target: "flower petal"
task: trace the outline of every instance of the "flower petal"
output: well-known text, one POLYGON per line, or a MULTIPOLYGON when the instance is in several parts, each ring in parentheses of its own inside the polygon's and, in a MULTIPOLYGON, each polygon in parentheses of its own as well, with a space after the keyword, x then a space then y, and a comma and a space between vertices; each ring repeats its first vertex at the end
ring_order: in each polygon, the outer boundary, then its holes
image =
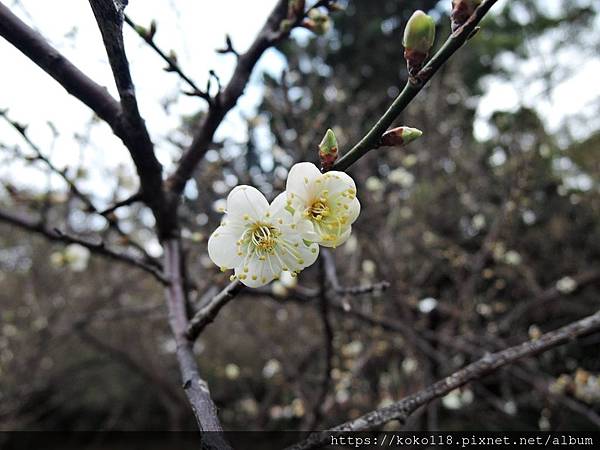
POLYGON ((241 235, 239 226, 227 225, 219 226, 211 235, 208 242, 208 253, 211 260, 218 266, 222 268, 229 269, 233 268, 242 262, 242 258, 237 251, 237 242, 241 235))
POLYGON ((254 187, 245 185, 241 185, 235 187, 230 193, 227 199, 227 212, 230 217, 235 220, 243 220, 247 218, 257 220, 261 220, 268 209, 269 205, 263 194, 254 187))
POLYGON ((323 176, 319 169, 314 164, 306 162, 296 164, 290 169, 286 184, 286 191, 290 194, 297 196, 305 203, 311 200, 314 195, 315 185, 315 181, 323 176))
POLYGON ((235 273, 239 280, 246 286, 254 288, 263 286, 278 278, 281 272, 281 265, 273 256, 269 257, 265 260, 261 260, 256 256, 247 261, 244 267, 241 266, 236 268, 235 273))
POLYGON ((348 212, 349 217, 348 218, 348 223, 351 224, 355 222, 359 215, 361 210, 361 206, 359 201, 355 196, 351 202, 350 201, 348 212))

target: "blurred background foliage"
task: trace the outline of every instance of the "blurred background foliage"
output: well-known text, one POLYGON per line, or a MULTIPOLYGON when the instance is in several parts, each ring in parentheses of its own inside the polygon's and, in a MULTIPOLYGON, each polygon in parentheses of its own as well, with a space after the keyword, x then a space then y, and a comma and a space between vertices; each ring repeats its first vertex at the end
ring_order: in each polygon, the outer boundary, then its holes
MULTIPOLYGON (((582 60, 599 55, 598 4, 592 1, 561 0, 551 15, 545 1, 513 0, 486 19, 480 32, 446 65, 396 123, 421 128, 425 136, 403 149, 377 149, 351 168, 363 209, 350 241, 333 252, 341 286, 366 286, 386 280, 391 286, 359 295, 331 292, 334 357, 328 394, 321 398, 326 353, 317 298, 318 272, 316 265, 302 273, 298 282, 287 280, 238 296, 201 336, 195 349, 226 429, 288 429, 331 426, 410 393, 490 351, 531 338, 597 310, 600 303, 600 133, 566 117, 559 134, 550 134, 535 109, 524 107, 475 120, 489 77, 501 77, 525 89, 531 80, 544 80, 549 90, 574 72, 582 60), (536 46, 544 44, 557 56, 524 78, 516 68, 536 60, 536 46), (486 138, 476 138, 475 123, 486 131, 486 138)), ((2 429, 194 429, 194 422, 179 386, 173 341, 167 328, 161 287, 146 274, 89 255, 80 248, 58 246, 2 224, 0 228, 0 422, 2 429)), ((404 23, 415 8, 429 10, 438 21, 437 46, 449 35, 448 1, 342 1, 345 11, 334 15, 334 30, 325 37, 300 36, 280 46, 289 66, 279 77, 263 75, 264 97, 255 116, 247 117, 248 141, 214 143, 188 192, 183 209, 190 282, 195 285, 192 309, 225 284, 228 276, 217 271, 206 255, 206 240, 221 218, 217 211, 228 191, 236 184, 254 184, 272 198, 283 189, 288 168, 296 161, 316 161, 318 143, 328 127, 334 128, 343 153, 367 131, 399 91, 407 77, 400 43, 404 23)), ((421 410, 407 424, 406 429, 588 429, 600 427, 599 336, 593 336, 521 363, 453 393, 421 410)), ((5 184, 0 199, 3 208, 46 213, 47 222, 72 232, 95 235, 99 228, 106 243, 136 252, 131 242, 85 213, 85 206, 68 190, 40 193, 5 184)), ((117 216, 132 239, 144 245, 150 235, 147 214, 135 206, 118 211, 117 216)), ((179 138, 187 136, 198 118, 183 118, 179 138)), ((135 183, 121 176, 117 184, 122 188, 135 183)), ((72 168, 82 178, 86 171, 72 168)))

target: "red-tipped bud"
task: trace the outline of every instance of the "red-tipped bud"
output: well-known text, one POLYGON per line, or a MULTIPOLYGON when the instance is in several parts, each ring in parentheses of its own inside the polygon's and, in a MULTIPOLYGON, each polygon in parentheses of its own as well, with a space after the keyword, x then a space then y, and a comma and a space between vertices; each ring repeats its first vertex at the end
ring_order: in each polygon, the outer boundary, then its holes
POLYGON ((323 171, 327 171, 331 169, 338 158, 339 155, 338 150, 338 145, 337 140, 334 133, 331 129, 328 129, 324 137, 319 145, 319 157, 321 165, 323 171))
POLYGON ((451 25, 452 31, 454 32, 464 25, 467 21, 472 15, 476 8, 481 4, 481 0, 452 0, 451 25))
POLYGON ((398 127, 393 129, 392 129, 383 134, 380 142, 382 146, 402 146, 407 144, 422 136, 423 132, 415 128, 405 127, 398 127))

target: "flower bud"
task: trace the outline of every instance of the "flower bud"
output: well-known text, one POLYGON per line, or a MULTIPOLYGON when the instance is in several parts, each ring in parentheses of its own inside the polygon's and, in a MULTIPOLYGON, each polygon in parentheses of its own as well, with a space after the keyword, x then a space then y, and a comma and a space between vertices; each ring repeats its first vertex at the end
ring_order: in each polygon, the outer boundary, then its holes
POLYGON ((326 171, 330 170, 338 157, 338 145, 337 140, 334 133, 331 129, 328 129, 319 146, 319 157, 322 169, 326 171))
POLYGON ((302 25, 313 32, 318 35, 322 35, 328 32, 331 24, 330 19, 328 15, 323 13, 316 9, 311 9, 308 14, 308 19, 305 20, 302 25))
POLYGON ((421 69, 433 45, 435 37, 435 23, 433 19, 422 11, 416 10, 407 23, 404 34, 403 43, 405 50, 404 55, 406 60, 410 75, 413 76, 421 69))
POLYGON ((382 137, 380 142, 382 146, 402 146, 407 144, 415 140, 424 134, 419 130, 415 128, 405 127, 398 127, 384 133, 382 137))
POLYGON ((451 25, 452 31, 454 32, 464 25, 467 21, 472 15, 476 8, 481 4, 481 0, 452 0, 451 25))

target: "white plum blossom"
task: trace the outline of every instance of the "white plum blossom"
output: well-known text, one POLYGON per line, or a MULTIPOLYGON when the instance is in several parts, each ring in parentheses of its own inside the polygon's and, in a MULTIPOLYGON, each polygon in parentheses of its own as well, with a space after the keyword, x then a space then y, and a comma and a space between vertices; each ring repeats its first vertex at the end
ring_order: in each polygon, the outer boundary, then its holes
POLYGON ((287 206, 287 197, 285 193, 280 194, 270 205, 262 194, 256 189, 250 186, 241 185, 233 189, 227 198, 226 213, 220 225, 209 238, 208 251, 210 259, 223 270, 235 269, 235 276, 245 285, 251 287, 259 287, 279 278, 282 271, 288 271, 294 276, 300 271, 314 263, 317 258, 319 249, 315 242, 312 224, 301 215, 292 213, 287 206))
POLYGON ((299 213, 313 224, 318 243, 326 247, 336 247, 342 244, 350 237, 352 224, 357 218, 360 212, 360 204, 356 196, 356 187, 353 179, 344 172, 330 171, 323 174, 314 164, 305 162, 296 164, 290 169, 286 186, 288 205, 289 209, 299 213))

